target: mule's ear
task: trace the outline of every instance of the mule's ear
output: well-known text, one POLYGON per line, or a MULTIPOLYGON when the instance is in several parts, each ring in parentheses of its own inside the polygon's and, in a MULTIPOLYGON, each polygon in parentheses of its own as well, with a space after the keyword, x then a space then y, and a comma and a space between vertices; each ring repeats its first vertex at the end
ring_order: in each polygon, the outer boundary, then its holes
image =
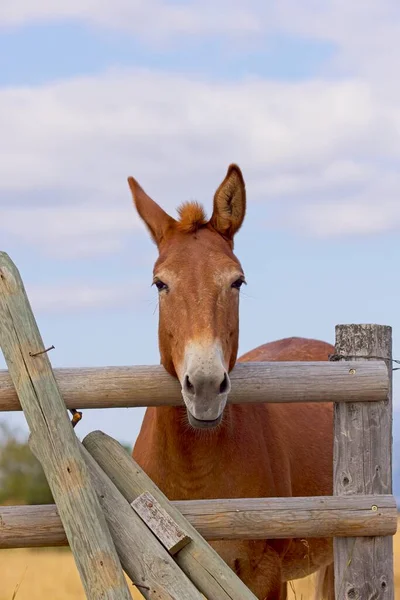
POLYGON ((244 180, 240 168, 232 163, 229 167, 225 178, 215 193, 213 212, 210 223, 215 230, 230 241, 232 241, 234 236, 241 226, 244 219, 246 208, 246 193, 244 180))
POLYGON ((167 237, 169 231, 173 228, 176 223, 175 219, 171 217, 154 201, 148 196, 134 178, 129 177, 128 182, 138 214, 144 222, 147 227, 154 242, 159 246, 162 241, 167 237))

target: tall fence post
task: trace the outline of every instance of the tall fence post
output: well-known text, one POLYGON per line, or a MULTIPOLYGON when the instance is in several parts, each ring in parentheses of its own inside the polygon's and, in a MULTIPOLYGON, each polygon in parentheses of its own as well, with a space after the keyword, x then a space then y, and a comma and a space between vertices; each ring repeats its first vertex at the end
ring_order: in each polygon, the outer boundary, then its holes
MULTIPOLYGON (((334 412, 334 495, 391 494, 392 490, 392 337, 391 327, 376 325, 337 325, 336 330, 336 342, 335 351, 337 360, 385 360, 389 373, 390 386, 387 401, 368 403, 335 403, 334 412)), ((377 600, 394 600, 393 563, 393 543, 391 535, 383 537, 354 537, 334 539, 335 580, 335 592, 336 600, 362 600, 370 598, 377 600)), ((349 370, 349 376, 354 376, 356 369, 353 365, 349 370)), ((379 508, 371 502, 371 511, 375 511, 379 508)))

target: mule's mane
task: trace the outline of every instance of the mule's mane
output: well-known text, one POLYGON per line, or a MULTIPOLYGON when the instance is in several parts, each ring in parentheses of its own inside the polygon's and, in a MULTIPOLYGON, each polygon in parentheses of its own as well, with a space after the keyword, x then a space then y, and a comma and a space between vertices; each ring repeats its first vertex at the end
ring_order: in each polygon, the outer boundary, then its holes
POLYGON ((207 224, 207 218, 203 207, 196 201, 185 202, 179 206, 177 210, 179 215, 178 228, 181 231, 185 233, 195 233, 199 229, 207 224))

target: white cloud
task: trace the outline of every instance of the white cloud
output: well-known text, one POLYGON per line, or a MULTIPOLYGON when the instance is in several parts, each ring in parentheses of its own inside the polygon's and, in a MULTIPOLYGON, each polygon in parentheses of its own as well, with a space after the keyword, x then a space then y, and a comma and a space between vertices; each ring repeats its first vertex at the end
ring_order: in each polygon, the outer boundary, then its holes
POLYGON ((377 174, 376 169, 367 164, 350 159, 346 160, 341 160, 338 156, 338 160, 327 162, 317 169, 298 169, 294 168, 259 180, 253 187, 253 193, 257 193, 260 197, 268 190, 268 197, 294 197, 307 194, 323 194, 328 190, 335 191, 339 193, 341 189, 348 189, 349 186, 357 186, 373 181, 377 174))
MULTIPOLYGON (((392 201, 397 188, 400 153, 400 111, 393 100, 400 97, 400 85, 388 100, 367 81, 360 78, 289 83, 271 82, 254 78, 232 83, 219 83, 160 72, 128 69, 29 88, 0 89, 0 155, 0 232, 52 254, 66 256, 117 251, 138 225, 125 178, 132 173, 152 196, 171 211, 182 201, 194 196, 210 205, 211 195, 222 177, 228 163, 237 160, 244 170, 251 201, 268 202, 282 212, 289 198, 302 219, 319 225, 319 234, 331 226, 331 210, 336 198, 342 200, 344 213, 363 205, 367 214, 378 198, 387 198, 379 204, 383 217, 366 227, 343 220, 337 231, 357 233, 378 230, 400 226, 393 218, 392 201)), ((317 225, 308 228, 313 233, 317 225)))
MULTIPOLYGON (((158 72, 128 71, 87 78, 83 78, 31 89, 14 89, 0 91, 1 146, 7 159, 0 165, 0 190, 28 190, 35 186, 48 187, 55 186, 92 194, 96 191, 112 191, 111 177, 118 174, 121 190, 126 184, 127 168, 140 169, 143 173, 166 174, 173 168, 184 177, 183 167, 192 171, 200 169, 199 161, 210 164, 209 157, 239 153, 249 165, 275 166, 284 163, 303 163, 311 159, 317 162, 328 159, 343 151, 349 153, 369 142, 380 124, 379 106, 374 103, 372 90, 361 81, 332 82, 326 81, 286 84, 255 80, 229 84, 216 84, 158 72)), ((383 145, 387 132, 383 129, 379 142, 383 145)), ((373 151, 373 147, 366 147, 362 153, 373 151)))
POLYGON ((74 21, 109 30, 126 30, 144 42, 157 43, 181 43, 195 36, 201 39, 208 36, 218 37, 220 42, 227 44, 230 52, 235 52, 239 40, 243 39, 247 53, 253 43, 261 47, 269 42, 270 36, 282 35, 298 37, 332 45, 335 50, 330 66, 325 65, 325 72, 365 75, 389 86, 397 67, 397 49, 400 36, 400 18, 397 0, 351 0, 327 0, 320 2, 313 0, 275 0, 268 2, 261 0, 192 0, 188 2, 165 0, 103 0, 99 3, 94 0, 75 0, 54 2, 50 0, 14 0, 0 5, 0 27, 16 27, 30 23, 41 22, 74 21))
POLYGON ((0 4, 0 27, 10 28, 38 22, 43 23, 74 21, 105 30, 125 30, 145 43, 158 44, 172 43, 181 44, 195 37, 201 41, 205 37, 214 36, 233 53, 242 47, 239 42, 243 40, 246 53, 251 46, 261 48, 268 44, 270 39, 283 34, 332 45, 334 51, 330 64, 324 64, 324 72, 367 76, 389 88, 397 69, 397 49, 400 36, 400 18, 397 0, 351 0, 327 0, 320 2, 313 0, 275 0, 268 2, 261 0, 192 0, 188 2, 165 0, 76 0, 54 2, 50 0, 15 0, 0 4))
POLYGON ((244 170, 251 200, 269 201, 279 224, 286 227, 299 226, 310 234, 325 235, 379 232, 400 227, 396 205, 400 156, 400 85, 395 77, 400 34, 400 17, 396 0, 346 2, 335 0, 318 3, 312 0, 264 3, 260 0, 175 3, 164 0, 102 0, 73 0, 66 2, 15 0, 0 7, 0 26, 16 26, 32 22, 72 19, 107 28, 124 28, 145 39, 179 39, 185 35, 218 35, 230 43, 240 35, 265 42, 269 33, 295 35, 334 44, 335 53, 324 78, 292 83, 280 83, 251 78, 232 84, 145 70, 117 71, 34 87, 0 89, 0 154, 4 157, 0 164, 0 233, 61 256, 94 255, 119 251, 138 224, 131 206, 125 177, 135 175, 149 192, 170 210, 189 196, 208 201, 229 162, 238 161, 244 170), (31 209, 18 213, 16 205, 31 209))
POLYGON ((71 283, 60 285, 26 285, 28 295, 34 311, 49 313, 62 313, 86 310, 131 307, 140 305, 143 301, 145 296, 143 285, 132 285, 121 283, 111 283, 111 285, 83 283, 71 283))
POLYGON ((37 0, 33 3, 28 0, 14 0, 10 2, 4 2, 0 9, 0 26, 18 26, 33 22, 47 22, 67 20, 75 20, 102 27, 124 29, 135 32, 139 37, 148 38, 172 37, 177 34, 192 35, 227 33, 237 35, 259 31, 259 24, 255 14, 248 10, 242 2, 228 2, 224 0, 219 2, 219 10, 215 10, 215 2, 205 0, 187 3, 158 0, 103 0, 99 3, 94 0, 74 0, 54 2, 50 0, 37 0))
MULTIPOLYGON (((400 16, 397 0, 354 0, 350 2, 343 0, 327 0, 323 3, 312 0, 304 0, 300 3, 295 0, 283 0, 272 3, 274 27, 288 33, 335 44, 336 52, 334 66, 341 71, 355 71, 384 79, 394 77, 392 69, 397 63, 397 49, 400 32, 400 16)), ((261 2, 257 2, 259 10, 263 11, 261 2)))
POLYGON ((6 27, 19 26, 34 22, 50 22, 72 20, 107 29, 121 29, 129 31, 145 40, 177 40, 177 36, 194 36, 219 35, 229 39, 243 35, 253 42, 255 36, 265 41, 267 34, 284 33, 333 43, 338 51, 334 62, 343 70, 356 67, 359 73, 360 66, 377 74, 385 65, 381 59, 384 54, 393 67, 397 58, 394 48, 400 35, 400 21, 397 0, 351 0, 327 0, 320 2, 313 0, 283 0, 268 2, 261 0, 193 0, 186 2, 162 0, 74 0, 54 2, 50 0, 15 0, 0 4, 0 26, 6 27))
POLYGON ((370 173, 365 173, 360 193, 359 186, 356 186, 352 194, 344 187, 342 192, 332 193, 325 201, 321 202, 314 200, 309 201, 303 198, 299 205, 292 204, 292 212, 286 223, 290 227, 297 229, 311 235, 320 237, 350 235, 364 235, 395 231, 400 231, 400 204, 398 198, 400 186, 400 175, 396 172, 385 173, 384 169, 380 169, 378 160, 376 165, 370 169, 370 173))
POLYGON ((297 228, 301 225, 307 232, 321 237, 351 234, 371 234, 400 229, 400 208, 397 203, 388 202, 368 204, 364 202, 357 203, 353 201, 348 204, 342 202, 328 203, 317 205, 307 205, 297 214, 297 218, 293 224, 297 228))
POLYGON ((136 228, 141 227, 138 219, 129 202, 125 207, 115 209, 98 207, 94 204, 86 207, 74 206, 19 208, 0 208, 0 232, 12 239, 38 248, 54 257, 69 258, 80 258, 87 257, 115 252, 122 248, 126 237, 131 236, 136 228))

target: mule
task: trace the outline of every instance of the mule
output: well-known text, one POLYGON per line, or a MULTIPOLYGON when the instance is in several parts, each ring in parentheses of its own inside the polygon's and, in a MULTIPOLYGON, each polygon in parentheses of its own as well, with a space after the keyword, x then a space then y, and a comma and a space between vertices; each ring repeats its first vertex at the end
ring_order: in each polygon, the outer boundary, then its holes
MULTIPOLYGON (((197 203, 185 203, 178 209, 179 219, 174 219, 149 197, 133 178, 128 179, 135 206, 158 249, 158 258, 154 266, 153 281, 159 293, 159 346, 161 362, 165 369, 180 381, 184 407, 148 407, 132 456, 171 500, 332 495, 333 414, 331 404, 259 404, 229 405, 227 401, 231 386, 229 374, 237 360, 239 328, 239 296, 245 277, 241 264, 233 252, 233 239, 244 220, 246 208, 246 189, 241 171, 237 165, 230 165, 225 178, 215 193, 211 220, 206 218, 203 208, 197 203)), ((259 599, 282 600, 286 598, 288 581, 318 572, 316 598, 333 599, 332 539, 285 540, 235 540, 211 542, 213 547, 259 599)), ((335 349, 325 342, 300 338, 288 338, 263 345, 242 356, 239 361, 325 361, 335 349)))

